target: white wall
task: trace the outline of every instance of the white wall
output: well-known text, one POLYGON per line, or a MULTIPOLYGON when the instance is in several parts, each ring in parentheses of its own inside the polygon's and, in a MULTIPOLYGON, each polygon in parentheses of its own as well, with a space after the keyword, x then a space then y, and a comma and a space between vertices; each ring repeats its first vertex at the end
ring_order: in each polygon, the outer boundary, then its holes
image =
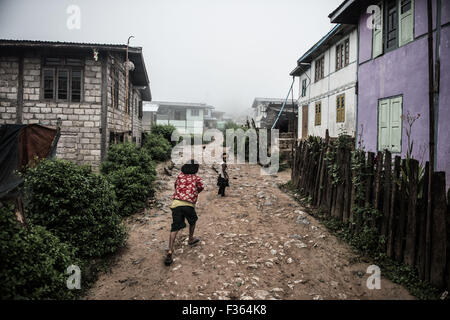
POLYGON ((356 117, 356 96, 355 91, 357 75, 357 30, 355 30, 344 36, 319 57, 324 57, 324 79, 314 83, 315 65, 315 61, 312 62, 310 67, 299 78, 299 98, 298 103, 299 107, 298 138, 302 139, 302 127, 303 121, 302 107, 308 104, 308 135, 312 135, 325 137, 326 128, 328 129, 330 136, 335 137, 344 132, 351 135, 355 135, 356 117), (336 72, 336 45, 348 38, 350 41, 349 65, 336 72), (341 94, 345 94, 345 122, 341 123, 336 123, 336 97, 341 94), (322 112, 321 125, 315 127, 315 105, 319 100, 322 104, 322 112), (305 97, 301 97, 303 79, 307 79, 308 86, 305 97))
POLYGON ((188 133, 193 134, 203 134, 204 121, 203 120, 203 111, 205 110, 199 109, 199 116, 192 116, 192 109, 186 109, 186 120, 165 120, 157 119, 156 123, 164 125, 171 124, 182 134, 188 133))

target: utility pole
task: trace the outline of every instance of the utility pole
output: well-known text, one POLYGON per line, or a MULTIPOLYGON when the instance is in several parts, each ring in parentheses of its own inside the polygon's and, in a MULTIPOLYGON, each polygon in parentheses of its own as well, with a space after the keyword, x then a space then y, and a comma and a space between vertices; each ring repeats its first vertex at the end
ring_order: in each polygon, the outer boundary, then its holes
MULTIPOLYGON (((428 188, 427 211, 427 221, 430 222, 432 213, 432 179, 435 167, 435 129, 434 106, 434 65, 433 42, 432 0, 427 0, 428 35, 428 58, 429 80, 429 165, 428 188)), ((431 236, 430 232, 426 232, 426 252, 430 252, 431 246, 431 236)), ((425 269, 425 274, 429 275, 430 264, 429 257, 426 257, 425 269)))

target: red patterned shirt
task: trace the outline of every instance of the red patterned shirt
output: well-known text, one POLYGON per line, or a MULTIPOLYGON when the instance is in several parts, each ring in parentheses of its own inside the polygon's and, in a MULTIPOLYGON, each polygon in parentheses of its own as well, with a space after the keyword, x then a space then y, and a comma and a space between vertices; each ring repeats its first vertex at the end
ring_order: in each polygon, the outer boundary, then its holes
POLYGON ((202 179, 198 176, 194 174, 188 174, 180 173, 177 178, 175 185, 175 192, 172 198, 178 200, 187 201, 194 204, 196 203, 198 198, 198 194, 204 189, 204 185, 202 179))

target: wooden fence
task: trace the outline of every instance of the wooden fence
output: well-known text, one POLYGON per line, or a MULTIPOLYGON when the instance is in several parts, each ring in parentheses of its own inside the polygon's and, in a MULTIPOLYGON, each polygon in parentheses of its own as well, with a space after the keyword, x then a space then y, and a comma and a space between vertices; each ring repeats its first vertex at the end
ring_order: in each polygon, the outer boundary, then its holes
POLYGON ((363 207, 375 209, 377 213, 371 220, 362 222, 371 224, 383 238, 383 250, 390 258, 416 268, 420 278, 441 289, 450 287, 450 190, 446 193, 445 172, 433 172, 431 189, 432 195, 431 213, 427 211, 429 163, 422 168, 415 159, 402 159, 398 156, 393 157, 389 151, 375 153, 358 151, 363 165, 356 168, 351 156, 355 156, 354 143, 350 143, 346 146, 337 143, 338 139, 330 139, 327 134, 326 139, 312 138, 300 142, 295 145, 292 174, 292 183, 305 196, 309 196, 312 201, 312 205, 319 208, 325 216, 332 217, 349 224, 353 233, 360 232, 360 222, 355 215, 356 209, 363 207))

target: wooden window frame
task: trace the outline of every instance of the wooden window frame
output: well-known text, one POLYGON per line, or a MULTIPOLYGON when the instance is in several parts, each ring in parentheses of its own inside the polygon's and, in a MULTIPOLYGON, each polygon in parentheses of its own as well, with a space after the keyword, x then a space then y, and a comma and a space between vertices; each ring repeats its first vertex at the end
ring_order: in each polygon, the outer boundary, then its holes
POLYGON ((71 84, 70 77, 71 75, 70 70, 65 67, 61 68, 57 68, 56 71, 56 101, 59 102, 64 102, 69 101, 71 96, 70 87, 70 82, 71 84), (59 93, 60 89, 59 84, 59 73, 65 71, 67 72, 66 97, 67 98, 63 99, 59 98, 59 93))
POLYGON ((315 126, 320 126, 321 124, 322 112, 321 114, 322 107, 321 109, 322 105, 321 101, 315 103, 315 122, 314 120, 315 126))
POLYGON ((315 60, 315 82, 317 82, 323 79, 324 79, 324 71, 325 57, 323 54, 321 57, 315 60))
POLYGON ((54 67, 43 67, 41 73, 41 99, 39 100, 48 101, 55 101, 56 95, 56 68, 54 67), (52 73, 53 86, 52 91, 52 98, 46 98, 45 95, 45 71, 51 71, 52 73))
POLYGON ((49 102, 81 103, 84 101, 84 78, 85 58, 84 56, 75 54, 69 57, 61 55, 43 56, 41 58, 41 62, 40 97, 40 101, 49 102), (68 82, 67 99, 58 99, 58 70, 68 70, 68 82), (45 98, 44 87, 45 82, 44 71, 47 70, 53 70, 53 98, 45 98), (75 70, 80 72, 80 101, 72 101, 72 74, 75 70))
POLYGON ((82 103, 84 100, 84 72, 83 67, 79 66, 72 66, 52 65, 50 66, 43 66, 41 69, 40 100, 47 102, 57 102, 78 103, 82 103), (67 88, 67 99, 59 99, 59 72, 60 70, 68 71, 67 88), (72 100, 72 83, 73 71, 80 71, 80 101, 76 101, 72 100), (45 98, 45 91, 44 93, 45 85, 45 78, 44 74, 46 70, 51 70, 53 73, 53 98, 45 98))
POLYGON ((384 24, 383 29, 384 27, 383 42, 383 48, 384 52, 389 52, 395 50, 400 47, 399 46, 399 1, 397 0, 386 0, 384 6, 384 24), (395 12, 393 15, 393 21, 396 22, 395 37, 393 40, 394 41, 394 45, 390 47, 388 47, 388 35, 389 19, 390 15, 389 14, 388 5, 392 3, 394 3, 395 12))
MULTIPOLYGON (((379 128, 380 116, 380 112, 379 108, 380 102, 387 100, 390 104, 393 100, 400 98, 401 100, 401 114, 403 114, 404 108, 404 98, 403 94, 399 94, 401 95, 387 96, 389 97, 379 98, 377 101, 377 150, 380 151, 384 151, 384 149, 379 149, 381 148, 380 143, 380 132, 379 128)), ((392 148, 390 147, 387 149, 393 154, 401 154, 403 151, 403 120, 400 116, 400 137, 399 146, 400 150, 398 151, 392 151, 392 148)))
POLYGON ((345 94, 341 94, 336 96, 336 123, 345 123, 345 94))
POLYGON ((348 66, 349 64, 350 41, 348 37, 336 45, 335 50, 336 48, 336 71, 338 71, 348 66))
POLYGON ((382 52, 374 57, 374 41, 372 38, 372 58, 374 59, 386 53, 397 49, 413 41, 414 41, 415 25, 415 8, 416 0, 410 0, 410 10, 412 10, 412 40, 402 43, 401 35, 401 27, 402 3, 405 0, 384 0, 379 3, 382 8, 381 18, 382 28, 381 30, 382 34, 382 52), (388 48, 388 31, 389 21, 388 4, 396 2, 394 6, 396 10, 395 15, 394 13, 393 18, 396 23, 395 38, 394 45, 388 48))
POLYGON ((301 97, 306 97, 307 87, 307 79, 303 79, 302 82, 302 86, 301 97))

